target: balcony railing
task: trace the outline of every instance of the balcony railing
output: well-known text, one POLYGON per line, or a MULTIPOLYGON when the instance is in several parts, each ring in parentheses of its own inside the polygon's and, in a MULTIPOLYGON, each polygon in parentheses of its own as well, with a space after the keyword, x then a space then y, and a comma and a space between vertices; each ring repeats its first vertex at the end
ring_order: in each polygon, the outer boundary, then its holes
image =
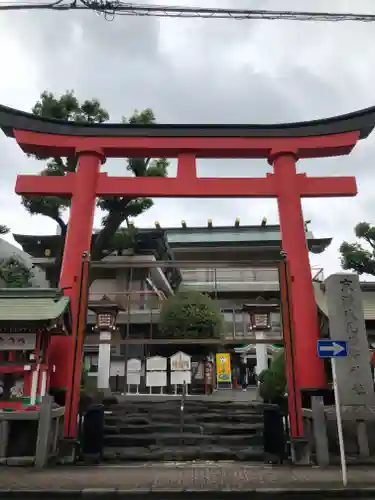
POLYGON ((279 279, 278 270, 271 268, 243 268, 235 267, 237 268, 197 269, 181 269, 183 281, 188 283, 201 282, 211 283, 230 282, 278 282, 279 279))
MULTIPOLYGON (((279 283, 279 273, 277 269, 271 268, 241 268, 238 267, 234 268, 182 269, 181 272, 184 283, 193 287, 195 283, 200 284, 205 283, 214 286, 218 284, 241 283, 279 283)), ((324 269, 316 266, 312 266, 311 271, 312 279, 315 281, 324 281, 324 269)))

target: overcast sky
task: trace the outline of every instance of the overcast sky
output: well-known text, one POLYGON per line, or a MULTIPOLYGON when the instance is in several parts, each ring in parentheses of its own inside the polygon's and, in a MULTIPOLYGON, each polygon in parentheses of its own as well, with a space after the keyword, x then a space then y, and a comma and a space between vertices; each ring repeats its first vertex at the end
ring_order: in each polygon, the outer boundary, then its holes
MULTIPOLYGON (((97 97, 109 112, 112 121, 117 121, 137 109, 152 107, 159 122, 170 123, 266 123, 316 119, 349 112, 375 104, 375 68, 373 52, 375 41, 375 24, 351 23, 309 23, 282 21, 191 20, 117 17, 112 23, 89 11, 55 13, 39 11, 0 13, 0 103, 29 111, 44 89, 58 94, 73 88, 80 99, 97 97)), ((338 247, 343 239, 353 240, 353 226, 362 219, 375 223, 374 173, 375 134, 360 143, 349 157, 300 161, 298 169, 311 175, 356 175, 360 194, 352 199, 311 199, 303 202, 305 219, 311 219, 311 227, 316 237, 333 237, 333 244, 323 255, 312 257, 312 263, 324 267, 327 273, 339 270, 338 247)), ((164 226, 179 225, 182 218, 190 225, 205 225, 208 217, 216 224, 232 224, 237 216, 243 224, 258 224, 265 215, 270 223, 278 223, 276 202, 268 200, 158 200, 152 209, 135 222, 140 226, 150 226, 156 219, 164 226)), ((2 170, 0 190, 1 223, 6 224, 16 233, 45 234, 55 233, 55 223, 44 217, 30 217, 20 205, 20 198, 13 193, 17 173, 37 173, 44 165, 26 157, 11 139, 0 136, 1 166, 2 170)), ((375 13, 375 2, 371 0, 256 0, 205 0, 204 5, 222 7, 347 11, 375 13)), ((271 169, 265 161, 199 161, 198 174, 214 176, 263 176, 271 169)), ((106 170, 117 175, 125 171, 123 162, 118 160, 106 163, 106 170)), ((173 5, 194 5, 194 0, 158 0, 153 3, 173 5)))

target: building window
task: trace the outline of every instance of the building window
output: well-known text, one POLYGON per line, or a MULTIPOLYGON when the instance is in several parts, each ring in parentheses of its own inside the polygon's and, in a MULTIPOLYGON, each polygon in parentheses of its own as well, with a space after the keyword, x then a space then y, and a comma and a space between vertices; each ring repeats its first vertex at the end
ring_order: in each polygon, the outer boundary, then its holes
POLYGON ((271 312, 270 318, 271 322, 271 326, 273 330, 279 331, 281 328, 281 317, 280 312, 271 312))
POLYGON ((222 309, 221 311, 223 315, 224 319, 223 330, 224 336, 227 338, 233 338, 234 332, 234 313, 233 309, 222 309))
POLYGON ((224 317, 224 321, 227 322, 233 323, 234 319, 234 313, 233 309, 222 309, 222 311, 221 311, 224 317))
POLYGON ((244 325, 244 315, 243 311, 237 309, 234 313, 234 324, 235 336, 243 336, 245 332, 244 325))

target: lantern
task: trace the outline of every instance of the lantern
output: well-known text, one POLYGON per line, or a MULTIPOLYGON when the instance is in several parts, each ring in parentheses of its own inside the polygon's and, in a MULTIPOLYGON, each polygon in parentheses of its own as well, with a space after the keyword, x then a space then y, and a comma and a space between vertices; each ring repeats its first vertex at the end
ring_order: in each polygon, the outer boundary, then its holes
POLYGON ((119 311, 124 309, 115 302, 114 302, 105 295, 104 295, 100 301, 93 302, 89 305, 89 309, 96 313, 96 321, 95 330, 100 331, 105 331, 110 332, 116 330, 116 322, 119 311))

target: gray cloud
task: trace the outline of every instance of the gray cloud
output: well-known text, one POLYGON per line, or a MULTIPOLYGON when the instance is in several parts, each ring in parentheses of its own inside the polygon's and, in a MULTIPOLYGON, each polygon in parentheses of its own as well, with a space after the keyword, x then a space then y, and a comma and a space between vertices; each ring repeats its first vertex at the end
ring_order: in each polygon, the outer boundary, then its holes
MULTIPOLYGON (((0 83, 2 103, 29 110, 43 89, 59 93, 74 88, 81 99, 97 97, 110 112, 112 121, 128 115, 136 108, 152 107, 160 122, 202 122, 260 123, 304 120, 344 113, 373 104, 373 85, 375 70, 367 50, 374 42, 373 26, 353 23, 331 24, 255 21, 170 20, 121 18, 108 22, 92 13, 33 13, 2 14, 0 18, 0 43, 12 42, 7 51, 0 54, 4 77, 0 83)), ((353 225, 359 220, 372 219, 375 209, 371 186, 374 174, 371 169, 375 145, 375 135, 357 146, 350 157, 303 161, 298 165, 299 171, 306 171, 310 175, 357 175, 360 193, 355 199, 304 200, 305 217, 313 221, 312 228, 317 235, 335 236, 333 247, 322 256, 314 257, 314 262, 322 263, 331 271, 338 268, 337 247, 344 238, 351 238, 353 225)), ((178 224, 183 217, 191 224, 204 224, 209 216, 217 223, 232 223, 238 215, 244 223, 258 223, 265 214, 271 222, 277 222, 277 207, 274 200, 156 200, 154 208, 139 219, 138 224, 147 225, 158 219, 163 225, 178 224)), ((41 217, 31 218, 24 213, 13 191, 17 172, 36 172, 42 168, 42 164, 26 158, 11 140, 0 137, 3 167, 0 205, 3 221, 19 232, 54 232, 54 224, 41 217)), ((264 175, 270 169, 265 161, 210 161, 199 161, 199 175, 256 176, 264 175)), ((205 0, 208 5, 280 9, 279 1, 205 0)), ((357 0, 355 7, 357 11, 375 12, 375 7, 370 0, 357 0)), ((327 10, 327 1, 304 1, 304 9, 327 10)), ((107 170, 112 174, 125 173, 123 162, 108 162, 107 170)), ((349 1, 330 1, 330 10, 350 10, 349 1)), ((283 8, 302 9, 299 1, 283 2, 283 8)), ((169 0, 169 4, 193 3, 169 0)))

